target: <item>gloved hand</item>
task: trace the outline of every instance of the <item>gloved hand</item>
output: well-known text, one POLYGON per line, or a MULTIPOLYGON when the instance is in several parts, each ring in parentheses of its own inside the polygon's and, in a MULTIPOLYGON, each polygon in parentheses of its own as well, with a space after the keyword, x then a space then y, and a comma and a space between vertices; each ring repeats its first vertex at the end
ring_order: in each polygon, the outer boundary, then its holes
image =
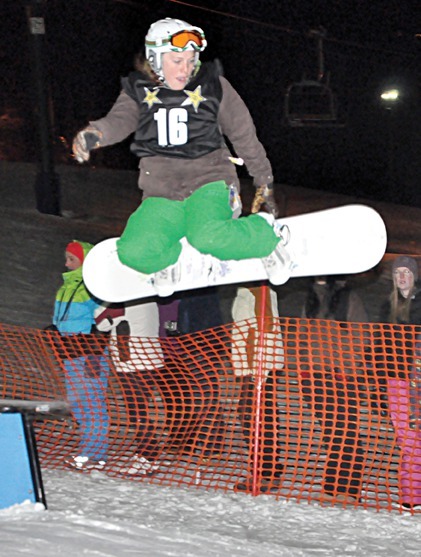
POLYGON ((123 317, 125 314, 125 309, 124 304, 119 306, 106 307, 100 314, 95 317, 95 322, 97 326, 100 326, 102 321, 107 320, 111 326, 114 320, 119 317, 123 317))
POLYGON ((256 193, 253 200, 251 211, 251 213, 256 213, 262 210, 273 215, 276 219, 279 215, 279 210, 277 204, 275 200, 274 193, 273 183, 265 184, 256 188, 256 193))
POLYGON ((87 336, 82 334, 70 335, 61 335, 61 334, 57 337, 52 337, 52 342, 55 352, 59 359, 65 360, 68 359, 72 359, 80 357, 84 355, 85 347, 81 345, 86 342, 85 337, 87 336))
POLYGON ((74 156, 79 163, 82 163, 88 161, 90 157, 90 150, 100 147, 100 140, 102 136, 101 132, 95 128, 87 126, 88 127, 78 132, 73 141, 72 149, 74 156))
POLYGON ((54 350, 58 358, 64 360, 69 359, 73 359, 86 356, 97 355, 102 355, 105 349, 108 345, 109 339, 108 334, 104 333, 95 334, 95 333, 84 334, 80 333, 79 334, 69 335, 63 335, 55 336, 51 338, 54 350))

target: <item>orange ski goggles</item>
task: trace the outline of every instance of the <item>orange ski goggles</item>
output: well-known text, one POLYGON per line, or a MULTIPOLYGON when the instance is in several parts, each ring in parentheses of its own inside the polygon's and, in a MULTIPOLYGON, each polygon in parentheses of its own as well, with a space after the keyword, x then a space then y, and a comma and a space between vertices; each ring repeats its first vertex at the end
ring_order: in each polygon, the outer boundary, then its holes
POLYGON ((206 42, 203 36, 197 31, 192 30, 190 31, 183 31, 178 32, 171 36, 170 41, 172 46, 182 49, 186 48, 190 43, 193 43, 193 48, 200 51, 204 49, 206 45, 206 42))

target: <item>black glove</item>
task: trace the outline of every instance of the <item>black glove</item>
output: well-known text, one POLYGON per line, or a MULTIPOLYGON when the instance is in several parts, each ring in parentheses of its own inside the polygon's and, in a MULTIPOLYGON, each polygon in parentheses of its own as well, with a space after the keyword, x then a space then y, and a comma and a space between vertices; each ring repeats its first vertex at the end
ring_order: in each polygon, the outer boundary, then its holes
POLYGON ((252 203, 251 213, 256 213, 260 211, 263 211, 273 215, 276 219, 279 215, 279 210, 274 196, 274 192, 273 183, 258 186, 252 203))
POLYGON ((73 335, 62 335, 52 337, 52 341, 55 352, 60 359, 73 359, 85 356, 93 355, 94 356, 102 355, 105 349, 108 345, 109 334, 100 334, 94 333, 84 334, 80 333, 73 335))
POLYGON ((119 358, 121 362, 125 362, 129 361, 131 357, 129 340, 130 334, 130 323, 126 320, 122 320, 116 328, 117 344, 119 358))
POLYGON ((78 132, 76 136, 73 141, 72 148, 75 159, 80 163, 88 161, 90 157, 90 150, 100 147, 100 141, 102 137, 102 133, 98 130, 92 126, 88 126, 88 127, 78 132))
POLYGON ((82 346, 82 342, 85 335, 80 334, 76 335, 61 335, 52 337, 52 341, 54 350, 59 359, 65 360, 70 359, 74 359, 86 355, 83 347, 82 346))

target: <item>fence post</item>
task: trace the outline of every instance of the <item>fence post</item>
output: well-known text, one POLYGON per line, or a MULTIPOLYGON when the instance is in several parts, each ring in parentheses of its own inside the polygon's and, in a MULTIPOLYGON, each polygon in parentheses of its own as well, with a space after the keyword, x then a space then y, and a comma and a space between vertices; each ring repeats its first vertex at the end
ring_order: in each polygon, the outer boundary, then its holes
POLYGON ((258 332, 256 359, 257 363, 257 370, 255 385, 254 397, 255 405, 254 403, 255 412, 254 421, 255 427, 251 429, 254 433, 253 446, 253 462, 252 485, 252 495, 259 495, 259 482, 261 474, 260 465, 259 467, 261 457, 260 453, 261 439, 262 409, 262 396, 264 377, 264 371, 263 366, 265 359, 265 310, 268 294, 268 286, 265 284, 261 286, 262 292, 259 315, 256 315, 257 320, 258 332))

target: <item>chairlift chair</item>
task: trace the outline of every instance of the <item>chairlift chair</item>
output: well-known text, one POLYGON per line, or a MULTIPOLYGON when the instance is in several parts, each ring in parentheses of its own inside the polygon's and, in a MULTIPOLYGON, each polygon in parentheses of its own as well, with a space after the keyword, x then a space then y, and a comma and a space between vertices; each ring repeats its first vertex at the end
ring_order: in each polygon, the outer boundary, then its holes
POLYGON ((285 118, 288 125, 292 127, 313 126, 328 126, 337 124, 337 112, 336 99, 329 85, 329 77, 325 78, 324 71, 323 47, 322 42, 325 35, 324 30, 311 30, 309 36, 315 36, 317 40, 318 68, 318 74, 317 79, 307 79, 305 76, 301 81, 292 83, 287 89, 285 97, 285 118))

